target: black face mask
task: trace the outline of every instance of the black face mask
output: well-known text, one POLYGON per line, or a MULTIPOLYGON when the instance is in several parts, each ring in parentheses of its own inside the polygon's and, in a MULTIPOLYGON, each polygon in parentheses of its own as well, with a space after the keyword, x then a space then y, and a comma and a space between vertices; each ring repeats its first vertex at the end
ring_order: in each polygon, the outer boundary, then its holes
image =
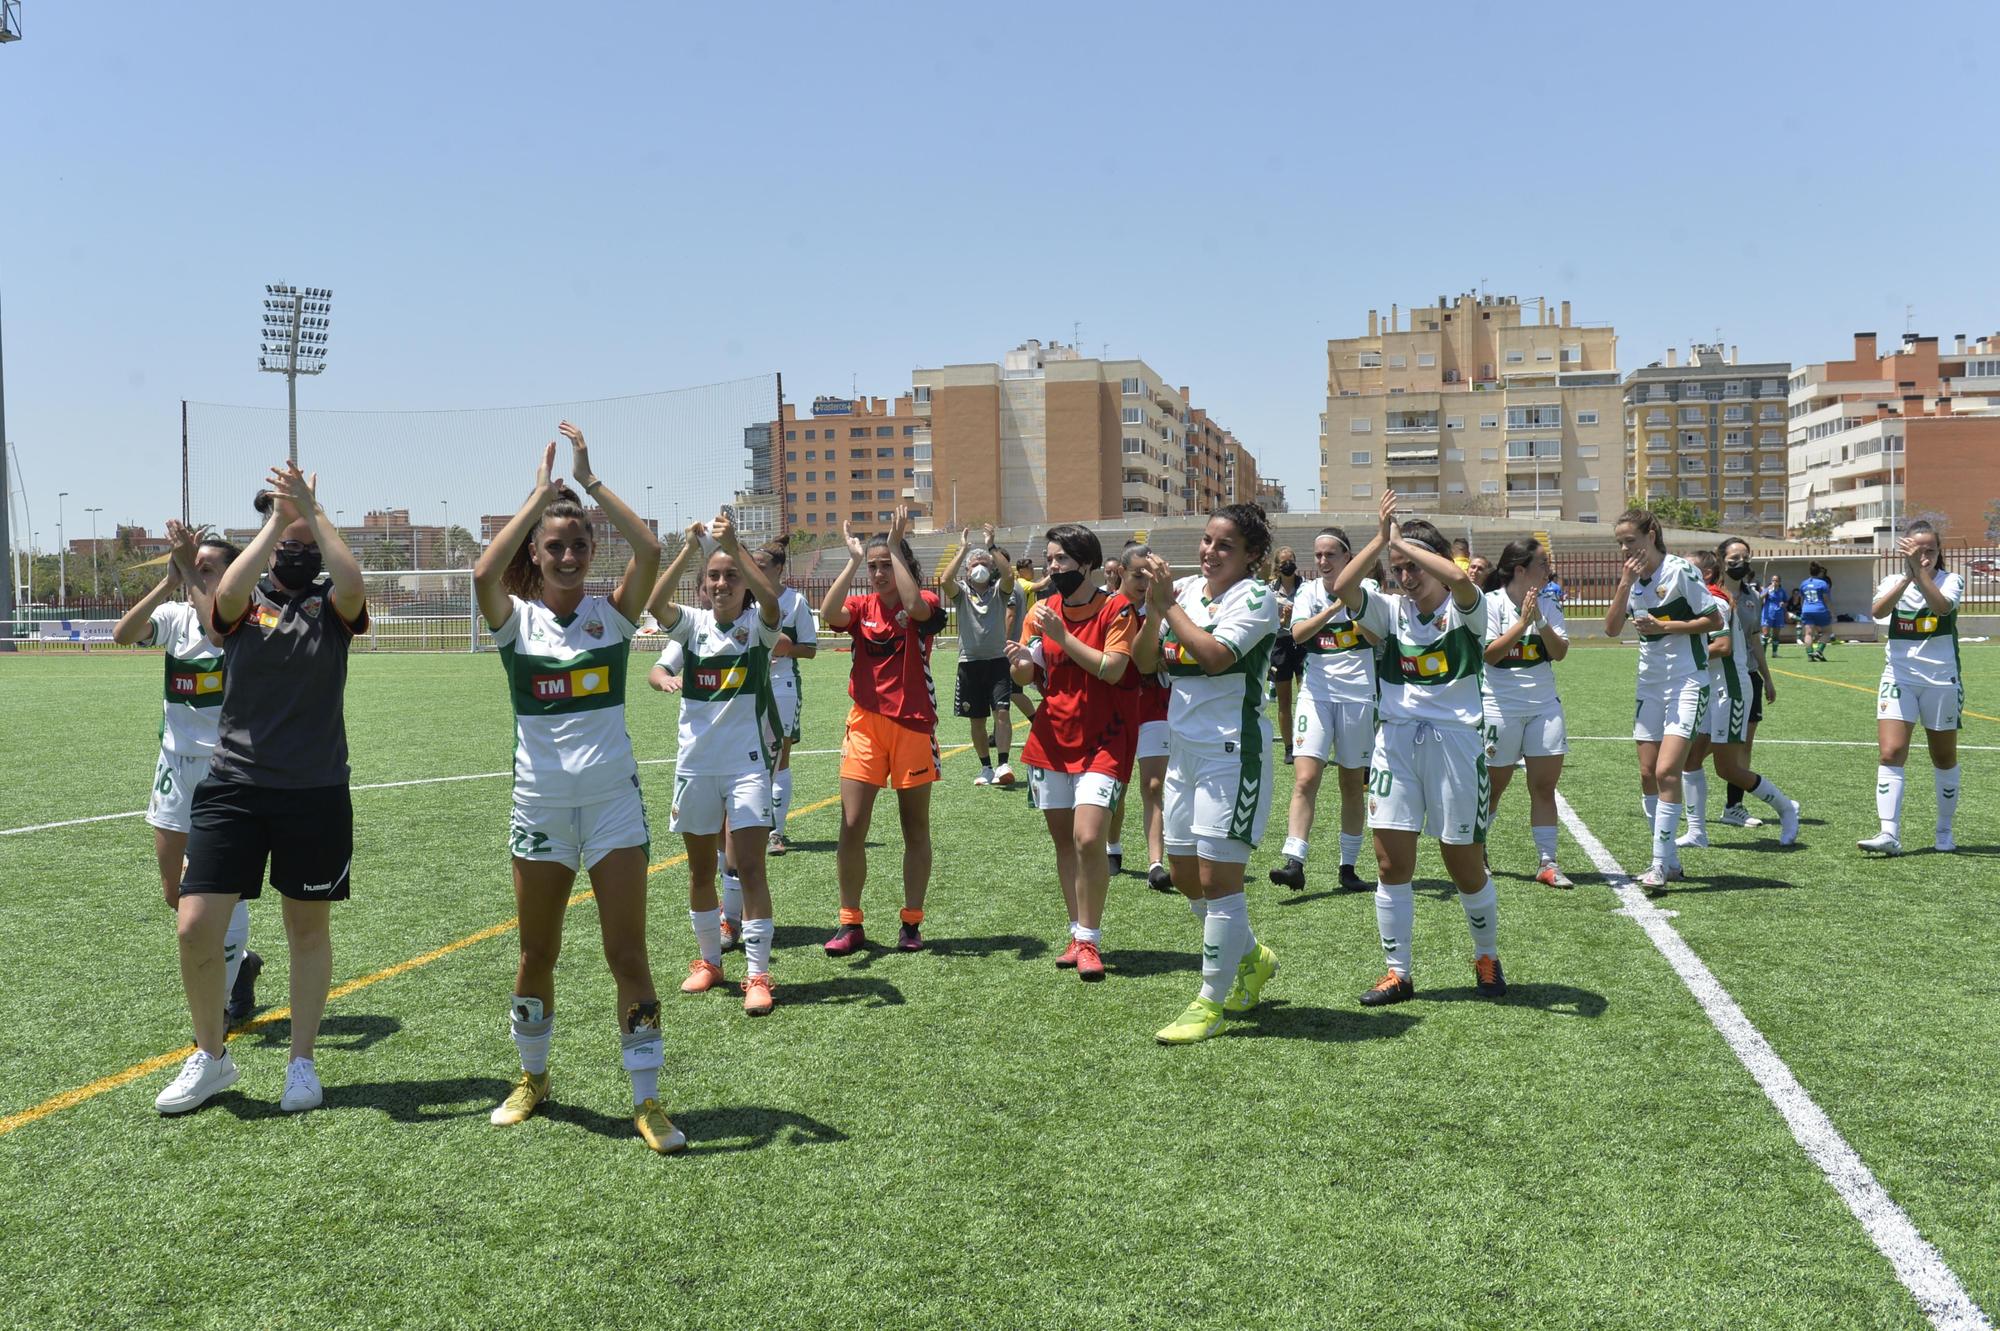
POLYGON ((272 572, 277 582, 292 592, 298 592, 309 586, 322 570, 322 555, 317 549, 293 552, 280 549, 275 556, 272 572))
POLYGON ((1731 561, 1725 566, 1725 570, 1729 577, 1738 581, 1748 581, 1753 575, 1753 568, 1749 561, 1731 561))
POLYGON ((1066 571, 1051 573, 1048 580, 1056 594, 1066 597, 1077 591, 1084 584, 1085 574, 1081 569, 1072 569, 1066 571))
POLYGON ((1278 565, 1279 572, 1286 576, 1291 576, 1296 575, 1298 567, 1294 561, 1287 560, 1278 565))

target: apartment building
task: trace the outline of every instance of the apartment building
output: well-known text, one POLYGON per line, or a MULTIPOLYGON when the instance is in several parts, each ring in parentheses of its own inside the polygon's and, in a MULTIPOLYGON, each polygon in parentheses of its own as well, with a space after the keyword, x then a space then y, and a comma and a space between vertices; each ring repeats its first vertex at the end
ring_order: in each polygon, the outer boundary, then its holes
POLYGON ((1229 431, 1190 407, 1186 396, 1143 360, 1086 358, 1073 346, 1030 339, 1006 354, 1001 363, 951 365, 912 372, 916 410, 929 418, 929 436, 922 435, 911 497, 931 504, 937 527, 948 530, 984 520, 1009 525, 1186 514, 1222 494, 1248 493, 1257 483, 1254 460, 1229 431))
POLYGON ((1616 334, 1609 325, 1574 323, 1568 300, 1553 310, 1546 299, 1466 293, 1404 312, 1393 304, 1386 320, 1368 310, 1366 336, 1329 340, 1327 404, 1321 419, 1320 507, 1367 508, 1388 487, 1408 497, 1413 507, 1441 512, 1597 522, 1623 508, 1622 392, 1616 364, 1616 334))
POLYGON ((774 534, 838 532, 844 520, 871 531, 890 523, 897 505, 910 502, 919 529, 928 527, 928 499, 912 494, 919 450, 927 445, 927 426, 909 393, 893 400, 876 397, 816 397, 802 419, 796 403, 781 404, 782 419, 773 426, 745 429, 752 488, 738 499, 762 523, 775 523, 774 534))
POLYGON ((1740 363, 1736 347, 1697 343, 1682 366, 1677 349, 1668 349, 1664 360, 1631 372, 1624 384, 1624 493, 1648 501, 1677 496, 1707 511, 1727 530, 1770 537, 1782 536, 1785 526, 1787 384, 1792 371, 1789 362, 1740 363))
POLYGON ((1892 351, 1878 352, 1876 333, 1855 333, 1853 358, 1803 366, 1790 375, 1786 523, 1793 530, 1830 518, 1832 540, 1868 540, 1900 518, 1926 511, 1944 516, 1946 538, 1984 539, 1987 507, 2000 492, 2000 331, 1968 345, 1965 334, 1956 335, 1951 349, 1941 349, 1938 337, 1908 333, 1892 351))

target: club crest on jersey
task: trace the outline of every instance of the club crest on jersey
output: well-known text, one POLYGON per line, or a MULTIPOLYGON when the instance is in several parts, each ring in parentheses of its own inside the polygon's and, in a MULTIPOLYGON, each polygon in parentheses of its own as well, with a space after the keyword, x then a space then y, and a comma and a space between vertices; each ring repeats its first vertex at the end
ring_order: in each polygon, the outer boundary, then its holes
POLYGON ((747 629, 739 627, 732 631, 730 636, 739 646, 747 645, 749 635, 747 629))
POLYGON ((323 596, 314 596, 300 603, 300 611, 309 618, 318 619, 324 600, 323 596))
POLYGON ((601 620, 594 618, 582 625, 584 634, 594 640, 601 639, 604 635, 605 629, 601 620))
POLYGON ((908 626, 909 622, 909 616, 906 610, 899 608, 894 617, 894 622, 898 628, 904 628, 908 626))

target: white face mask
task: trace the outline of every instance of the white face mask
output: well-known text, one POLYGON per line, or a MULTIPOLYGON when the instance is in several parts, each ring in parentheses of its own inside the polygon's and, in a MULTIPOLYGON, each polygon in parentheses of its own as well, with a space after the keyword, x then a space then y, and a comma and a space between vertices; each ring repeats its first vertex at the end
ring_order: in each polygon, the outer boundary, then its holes
POLYGON ((993 577, 991 569, 983 564, 976 564, 970 571, 968 580, 977 586, 985 586, 991 582, 993 577))

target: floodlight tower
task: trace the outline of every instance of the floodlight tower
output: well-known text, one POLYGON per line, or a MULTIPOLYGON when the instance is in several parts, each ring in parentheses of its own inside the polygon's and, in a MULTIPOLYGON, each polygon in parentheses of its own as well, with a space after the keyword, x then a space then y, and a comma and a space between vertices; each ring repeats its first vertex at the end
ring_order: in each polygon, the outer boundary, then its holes
POLYGON ((285 284, 266 285, 259 363, 260 371, 285 374, 288 385, 289 433, 289 459, 295 466, 298 461, 296 380, 299 375, 317 375, 325 369, 332 292, 323 288, 298 289, 285 284))
MULTIPOLYGON (((12 570, 13 560, 13 542, 9 527, 11 504, 11 488, 7 473, 6 438, 4 408, 4 370, 0 370, 0 501, 0 534, 0 549, 5 550, 9 565, 9 576, 0 582, 0 626, 14 618, 15 602, 12 570)), ((21 35, 20 0, 0 0, 0 45, 19 40, 21 35)), ((10 627, 0 630, 0 640, 12 632, 10 627)))

